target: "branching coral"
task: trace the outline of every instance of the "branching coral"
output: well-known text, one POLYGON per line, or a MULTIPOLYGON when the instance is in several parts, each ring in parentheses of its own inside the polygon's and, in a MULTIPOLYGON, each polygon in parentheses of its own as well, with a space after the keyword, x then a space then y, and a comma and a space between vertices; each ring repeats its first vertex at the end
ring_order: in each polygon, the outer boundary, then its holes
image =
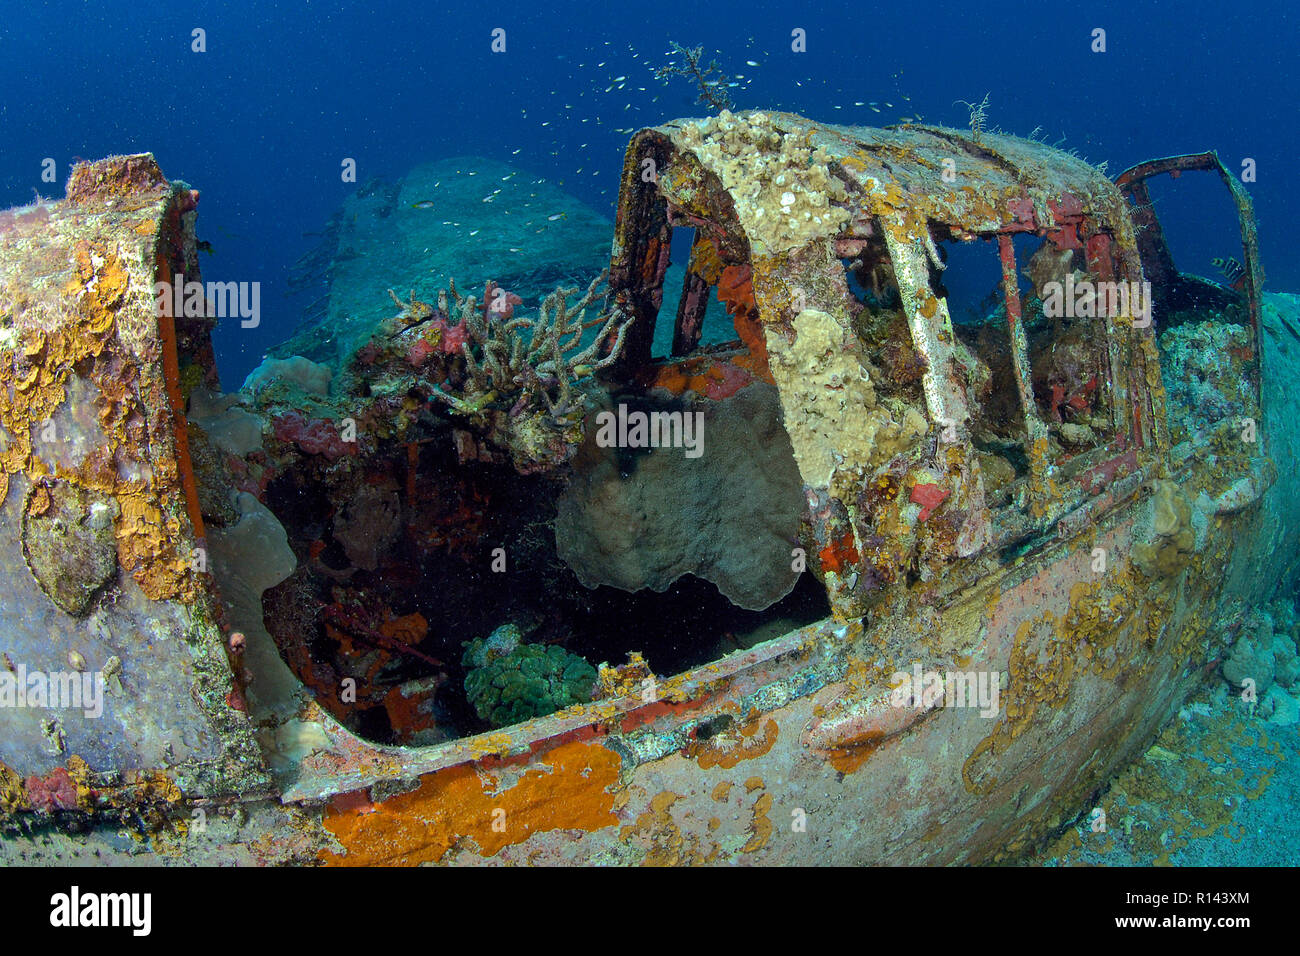
POLYGON ((497 317, 486 302, 481 313, 473 296, 456 302, 469 337, 461 346, 469 374, 462 396, 454 396, 435 385, 433 393, 458 413, 478 415, 488 403, 509 396, 517 396, 510 410, 511 420, 544 407, 554 417, 565 415, 571 408, 574 382, 612 364, 620 356, 630 322, 615 310, 603 316, 599 332, 584 349, 579 346, 585 330, 586 311, 598 298, 596 291, 607 275, 604 271, 589 286, 582 298, 570 307, 567 299, 578 292, 578 288, 560 288, 545 298, 536 317, 513 318, 513 308, 497 317))

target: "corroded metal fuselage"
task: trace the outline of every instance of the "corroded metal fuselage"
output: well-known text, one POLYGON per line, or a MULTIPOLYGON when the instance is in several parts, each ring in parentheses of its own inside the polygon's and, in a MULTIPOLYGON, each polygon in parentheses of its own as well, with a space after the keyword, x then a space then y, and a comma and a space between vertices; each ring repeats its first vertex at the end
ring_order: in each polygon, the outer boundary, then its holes
MULTIPOLYGON (((963 863, 1015 857, 1082 812, 1092 794, 1143 748, 1219 658, 1243 612, 1291 579, 1299 546, 1295 480, 1271 464, 1296 452, 1294 399, 1281 383, 1297 372, 1263 329, 1270 313, 1297 309, 1289 297, 1264 298, 1249 204, 1238 191, 1246 266, 1242 407, 1255 415, 1171 441, 1155 319, 1130 303, 1075 327, 1030 322, 1044 290, 1023 288, 1021 274, 1141 285, 1158 250, 1119 187, 1087 164, 1028 140, 923 127, 877 130, 825 126, 788 114, 723 115, 639 132, 627 149, 611 272, 614 302, 632 320, 625 357, 604 379, 611 394, 673 394, 706 403, 754 386, 775 394, 806 499, 795 553, 827 588, 830 617, 679 675, 632 675, 604 699, 490 733, 429 747, 378 747, 347 732, 302 689, 257 623, 258 601, 231 598, 239 580, 208 576, 188 559, 209 541, 190 516, 180 380, 213 373, 206 326, 156 316, 147 291, 194 253, 182 195, 136 157, 88 165, 73 178, 86 190, 49 210, 45 232, 21 231, 32 212, 5 213, 6 280, 28 277, 38 257, 52 276, 39 311, 6 290, 3 374, 10 377, 0 531, 20 555, 36 519, 93 491, 113 522, 117 576, 90 589, 90 607, 62 606, 28 567, 8 566, 2 621, 24 636, 16 651, 49 669, 75 649, 93 668, 116 656, 125 693, 107 696, 116 737, 69 717, 61 746, 34 717, 0 744, 0 808, 17 843, 36 853, 30 833, 56 834, 43 853, 65 853, 73 838, 57 835, 70 814, 105 853, 133 851, 111 829, 118 813, 148 818, 148 849, 200 862, 963 863), (947 245, 982 244, 1002 270, 998 320, 976 336, 953 317, 942 280, 947 245), (668 356, 653 355, 674 229, 694 230, 668 356), (48 417, 82 430, 85 457, 54 462, 14 435, 48 417), (209 673, 236 624, 250 641, 236 665, 250 671, 247 702, 229 677, 209 673), (708 299, 715 292, 736 328, 733 342, 700 347, 708 299), (996 691, 991 707, 959 706, 965 674, 996 691), (900 693, 906 677, 936 674, 934 695, 900 693), (102 480, 96 448, 127 457, 102 480), (186 715, 172 746, 161 729, 173 709, 186 715), (127 600, 116 613, 97 604, 101 587, 127 600), (130 369, 125 399, 108 387, 118 367, 130 369), (1026 262, 1017 236, 1043 243, 1026 262), (133 420, 152 440, 131 442, 133 420), (13 397, 43 395, 39 410, 13 397)), ((1159 167, 1120 180, 1130 194, 1159 167)), ((1207 156, 1180 168, 1222 169, 1207 156)))

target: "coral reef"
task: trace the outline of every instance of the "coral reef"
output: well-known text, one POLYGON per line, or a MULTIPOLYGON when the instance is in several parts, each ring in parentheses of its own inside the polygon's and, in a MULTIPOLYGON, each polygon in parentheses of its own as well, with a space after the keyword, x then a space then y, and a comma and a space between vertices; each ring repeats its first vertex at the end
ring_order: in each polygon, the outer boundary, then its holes
POLYGON ((328 366, 313 362, 302 356, 294 355, 284 359, 267 358, 244 381, 241 391, 257 393, 263 389, 278 383, 288 386, 295 385, 303 391, 319 395, 328 395, 333 370, 328 366))
POLYGON ((733 114, 724 109, 718 117, 682 129, 682 145, 694 151, 709 168, 716 170, 734 202, 736 213, 750 238, 754 254, 766 256, 798 248, 813 239, 836 235, 851 217, 847 209, 833 205, 848 200, 844 183, 829 170, 829 153, 813 145, 811 134, 784 133, 766 113, 733 114))
POLYGON ((1161 371, 1167 394, 1168 423, 1171 439, 1175 444, 1189 439, 1196 433, 1226 422, 1236 423, 1245 417, 1259 421, 1259 412, 1255 398, 1254 341, 1250 328, 1220 321, 1187 322, 1162 331, 1159 337, 1161 371))
POLYGON ((538 301, 559 284, 587 280, 608 263, 611 222, 602 215, 552 184, 513 167, 481 157, 462 156, 416 166, 395 182, 371 180, 345 199, 323 231, 320 246, 302 260, 290 281, 304 302, 305 321, 292 335, 269 352, 275 358, 303 357, 330 366, 338 377, 390 312, 388 289, 415 290, 418 297, 432 302, 429 290, 444 287, 454 276, 468 290, 494 280, 529 303, 538 301))
POLYGON ((859 465, 880 464, 921 438, 929 428, 923 416, 916 409, 894 400, 878 400, 872 377, 878 375, 864 356, 859 355, 855 336, 826 312, 808 309, 798 313, 793 322, 793 342, 777 329, 767 329, 767 345, 773 375, 786 391, 785 423, 804 482, 812 487, 828 487, 835 471, 847 462, 859 465))
POLYGON ((519 628, 507 623, 487 638, 479 638, 467 643, 462 663, 468 670, 465 680, 465 692, 480 718, 497 726, 505 726, 591 700, 598 673, 585 659, 568 653, 560 646, 522 643, 519 628))
POLYGON ((493 460, 503 455, 523 474, 547 470, 570 459, 581 440, 586 404, 580 383, 620 358, 630 321, 615 310, 586 323, 586 310, 600 299, 596 291, 605 278, 603 271, 574 305, 569 303, 577 288, 559 288, 544 297, 535 316, 517 312, 522 299, 490 281, 485 284, 483 301, 459 293, 454 282, 438 294, 436 307, 412 297, 405 302, 389 291, 399 309, 358 352, 349 379, 352 391, 366 390, 374 419, 384 419, 402 429, 416 418, 420 407, 404 404, 413 392, 428 395, 471 426, 478 439, 466 432, 457 440, 464 460, 493 460), (379 411, 379 403, 388 403, 388 411, 379 411))
MULTIPOLYGON (((451 395, 435 385, 431 391, 458 413, 474 416, 482 414, 485 405, 494 400, 510 401, 510 418, 546 411, 555 419, 571 411, 575 382, 613 364, 621 354, 629 324, 616 310, 600 317, 600 330, 587 346, 581 348, 586 310, 597 300, 596 291, 608 273, 602 272, 589 286, 582 298, 570 307, 567 300, 578 288, 558 288, 543 300, 536 318, 513 317, 513 303, 499 309, 485 297, 481 318, 473 297, 456 302, 470 338, 460 347, 470 374, 460 396, 451 395)), ((492 296, 491 283, 486 296, 492 296)))
POLYGON ((289 411, 274 420, 273 435, 279 441, 295 443, 305 454, 320 455, 332 460, 357 453, 356 443, 344 440, 341 426, 334 421, 323 419, 310 419, 296 411, 289 411))
POLYGON ((262 449, 265 424, 262 419, 238 405, 244 400, 240 393, 222 395, 200 386, 191 392, 187 417, 190 424, 201 428, 211 443, 225 453, 241 458, 262 449))
POLYGON ((1254 696, 1250 699, 1270 722, 1281 724, 1295 723, 1297 718, 1297 703, 1291 692, 1300 678, 1300 659, 1297 655, 1297 637, 1300 633, 1300 626, 1294 605, 1284 601, 1278 601, 1256 610, 1247 618, 1241 634, 1222 663, 1222 677, 1239 695, 1252 680, 1254 696))

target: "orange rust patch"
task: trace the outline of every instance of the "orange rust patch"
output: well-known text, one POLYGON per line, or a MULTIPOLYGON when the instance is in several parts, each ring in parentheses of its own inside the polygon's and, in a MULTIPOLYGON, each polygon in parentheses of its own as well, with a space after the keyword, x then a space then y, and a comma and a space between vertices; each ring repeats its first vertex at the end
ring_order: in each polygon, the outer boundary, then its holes
POLYGON ((416 612, 409 615, 393 618, 382 623, 379 627, 379 631, 386 636, 407 645, 415 645, 424 639, 428 631, 428 622, 420 613, 416 612))
POLYGON ((621 729, 623 733, 628 733, 665 715, 682 716, 701 709, 711 701, 701 698, 683 702, 657 701, 644 705, 626 713, 622 718, 621 729))
POLYGON ((343 848, 342 854, 322 850, 319 858, 328 865, 410 865, 441 861, 450 848, 471 842, 481 856, 491 857, 507 846, 523 842, 535 833, 564 829, 592 831, 617 824, 612 788, 617 786, 621 760, 615 753, 600 745, 567 742, 538 759, 550 768, 529 768, 512 788, 493 794, 500 780, 488 774, 486 782, 470 763, 426 775, 418 789, 374 805, 371 813, 328 807, 322 822, 343 848))
POLYGON ((685 756, 696 760, 702 769, 717 767, 729 770, 742 761, 756 758, 768 754, 778 738, 778 726, 775 720, 768 719, 764 725, 759 717, 740 728, 738 738, 728 733, 720 733, 705 741, 693 740, 685 749, 685 756), (762 737, 757 735, 762 723, 762 737))
POLYGON ((773 825, 768 815, 773 803, 772 795, 765 792, 758 797, 753 808, 753 817, 748 828, 750 838, 741 848, 741 853, 752 853, 765 847, 770 840, 773 830, 773 825))
POLYGON ((856 737, 847 739, 838 747, 827 751, 827 758, 832 767, 840 773, 849 774, 860 768, 872 755, 886 739, 886 735, 879 731, 871 731, 856 737))
MULTIPOLYGON (((142 249, 101 239, 79 239, 68 249, 72 274, 63 288, 59 319, 55 329, 28 328, 22 331, 13 362, 0 369, 0 422, 11 439, 0 455, 0 491, 7 494, 8 476, 22 472, 35 479, 47 474, 116 497, 122 514, 116 527, 119 561, 151 600, 195 600, 200 581, 189 565, 191 538, 185 527, 184 508, 192 505, 190 525, 201 535, 196 493, 184 501, 184 484, 189 478, 184 446, 169 454, 174 426, 164 378, 151 370, 161 345, 144 337, 137 357, 124 350, 115 333, 119 313, 132 317, 140 311, 144 290, 137 288, 146 277, 134 271, 142 249), (67 399, 66 383, 76 375, 98 388, 97 416, 106 441, 91 451, 74 471, 40 459, 31 448, 30 426, 48 420, 67 399), (146 477, 126 477, 125 462, 151 462, 153 473, 146 477)), ((109 162, 78 167, 68 185, 70 203, 115 203, 115 213, 160 205, 167 189, 151 157, 119 157, 109 162)))
POLYGON ((51 497, 47 488, 43 485, 36 485, 31 492, 27 510, 30 517, 38 517, 47 513, 52 505, 51 497))
POLYGON ((678 396, 690 390, 699 395, 719 398, 726 397, 745 385, 749 384, 750 378, 748 366, 755 363, 742 361, 743 356, 738 356, 729 361, 686 362, 667 365, 658 371, 652 383, 653 387, 663 388, 678 396))
POLYGON ((417 693, 409 697, 404 694, 400 685, 389 689, 382 702, 392 727, 402 734, 412 734, 435 726, 436 722, 432 714, 421 709, 421 705, 428 699, 425 695, 417 693))
POLYGON ((768 384, 775 384, 770 369, 770 361, 767 352, 765 335, 755 313, 736 314, 732 320, 736 333, 749 352, 749 356, 739 356, 733 360, 736 364, 744 366, 768 384))
POLYGON ((193 473, 189 450, 187 422, 184 414, 185 402, 180 384, 178 351, 174 318, 162 315, 158 320, 162 349, 162 363, 164 374, 166 395, 170 405, 176 454, 186 509, 196 537, 203 538, 205 533, 198 497, 197 484, 193 473))
POLYGON ((639 844, 646 849, 642 864, 649 866, 674 866, 707 864, 716 860, 721 848, 715 843, 707 842, 695 833, 683 830, 672 817, 671 808, 681 798, 680 794, 665 789, 651 798, 648 809, 639 814, 634 825, 626 826, 620 831, 620 840, 629 844, 639 844))
POLYGON ((846 566, 856 565, 860 559, 853 532, 850 530, 838 540, 832 541, 818 553, 824 571, 832 571, 838 574, 846 566))
POLYGON ((151 497, 144 493, 119 493, 118 500, 121 512, 117 527, 118 555, 122 567, 131 572, 147 596, 154 600, 188 595, 189 564, 173 553, 168 555, 169 545, 180 530, 175 519, 164 519, 162 511, 151 497))

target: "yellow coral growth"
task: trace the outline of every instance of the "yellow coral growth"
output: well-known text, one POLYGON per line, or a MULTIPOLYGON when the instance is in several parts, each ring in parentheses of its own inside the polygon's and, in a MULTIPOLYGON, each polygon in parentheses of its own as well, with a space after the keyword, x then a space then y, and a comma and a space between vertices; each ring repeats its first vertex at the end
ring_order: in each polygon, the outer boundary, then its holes
POLYGON ((22 780, 18 773, 14 771, 0 761, 0 813, 6 814, 12 813, 26 805, 26 798, 22 780))
POLYGON ((758 257, 794 250, 815 239, 835 235, 851 217, 848 211, 833 204, 848 199, 844 184, 829 171, 829 155, 813 146, 810 133, 779 129, 766 113, 735 114, 723 109, 718 117, 687 125, 681 130, 682 145, 693 151, 708 168, 716 174, 731 195, 738 215, 758 257))
POLYGON ((1195 548, 1195 533, 1191 525, 1192 507, 1176 483, 1157 478, 1153 483, 1154 540, 1135 545, 1133 553, 1134 562, 1145 575, 1152 578, 1169 577, 1181 571, 1191 559, 1195 548))
MULTIPOLYGON (((90 456, 79 474, 63 474, 56 465, 53 471, 58 477, 118 498, 122 513, 117 528, 119 560, 151 599, 193 598, 197 584, 186 557, 177 552, 182 530, 178 521, 163 518, 163 509, 179 494, 175 469, 157 468, 152 483, 121 478, 112 463, 115 456, 138 460, 149 459, 149 437, 139 423, 150 418, 135 392, 139 369, 120 354, 105 362, 103 355, 115 340, 116 315, 127 300, 132 277, 118 250, 103 242, 82 239, 72 248, 73 276, 63 288, 64 298, 76 300, 56 329, 27 328, 14 334, 14 345, 0 364, 0 422, 6 441, 0 455, 0 504, 7 498, 10 475, 24 473, 34 476, 50 473, 50 465, 32 455, 31 428, 49 420, 67 400, 66 384, 76 364, 97 358, 89 377, 101 392, 97 418, 109 442, 90 456)), ((154 456, 161 465, 167 456, 154 456)))

